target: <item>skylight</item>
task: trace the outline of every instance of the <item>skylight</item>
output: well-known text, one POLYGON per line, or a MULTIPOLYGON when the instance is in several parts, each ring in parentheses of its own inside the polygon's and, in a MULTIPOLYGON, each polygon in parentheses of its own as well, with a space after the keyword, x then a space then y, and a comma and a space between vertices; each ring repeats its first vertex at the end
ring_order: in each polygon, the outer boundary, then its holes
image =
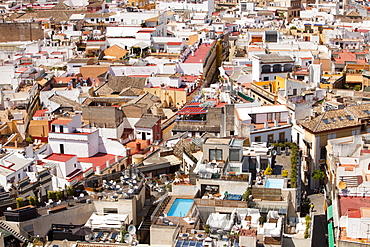
POLYGON ((338 117, 338 118, 341 122, 343 119, 342 117, 338 117))
POLYGON ((334 122, 338 121, 334 118, 332 118, 330 119, 334 122))
POLYGON ((365 110, 363 111, 367 114, 370 114, 370 111, 369 110, 365 110))
POLYGON ((349 115, 344 116, 348 119, 346 120, 353 120, 353 118, 349 115))
POLYGON ((330 121, 327 119, 323 119, 323 122, 326 124, 330 124, 330 121))

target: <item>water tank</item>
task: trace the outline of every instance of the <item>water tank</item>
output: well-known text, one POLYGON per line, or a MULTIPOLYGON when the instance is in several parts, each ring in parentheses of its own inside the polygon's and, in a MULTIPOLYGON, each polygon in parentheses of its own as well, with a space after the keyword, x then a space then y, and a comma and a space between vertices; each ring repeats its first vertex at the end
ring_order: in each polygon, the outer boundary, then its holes
POLYGON ((140 154, 136 154, 132 156, 132 162, 133 164, 137 164, 141 162, 144 158, 144 155, 140 154))

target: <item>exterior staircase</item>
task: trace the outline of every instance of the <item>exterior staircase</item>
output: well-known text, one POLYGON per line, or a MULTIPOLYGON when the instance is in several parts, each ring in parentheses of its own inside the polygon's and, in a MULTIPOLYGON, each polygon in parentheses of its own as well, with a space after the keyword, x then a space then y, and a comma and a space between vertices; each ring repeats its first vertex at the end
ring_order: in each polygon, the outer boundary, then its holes
POLYGON ((10 226, 4 222, 2 221, 0 221, 0 228, 1 228, 9 232, 16 238, 22 242, 26 242, 30 240, 26 237, 22 235, 15 230, 10 226))

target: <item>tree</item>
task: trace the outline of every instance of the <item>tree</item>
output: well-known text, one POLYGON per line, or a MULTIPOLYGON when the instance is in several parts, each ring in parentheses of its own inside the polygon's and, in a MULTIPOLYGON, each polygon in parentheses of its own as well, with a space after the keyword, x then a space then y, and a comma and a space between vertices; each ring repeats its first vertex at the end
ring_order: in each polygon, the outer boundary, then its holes
POLYGON ((324 180, 326 176, 324 171, 319 170, 315 170, 312 176, 313 179, 320 182, 320 183, 324 180))
POLYGON ((64 196, 64 192, 60 190, 56 191, 55 195, 56 193, 56 199, 58 200, 62 200, 64 196))
POLYGON ((37 201, 37 197, 35 196, 29 196, 28 199, 30 205, 35 206, 36 206, 37 201))
POLYGON ((71 185, 67 187, 67 196, 73 196, 74 194, 74 189, 72 185, 71 185))

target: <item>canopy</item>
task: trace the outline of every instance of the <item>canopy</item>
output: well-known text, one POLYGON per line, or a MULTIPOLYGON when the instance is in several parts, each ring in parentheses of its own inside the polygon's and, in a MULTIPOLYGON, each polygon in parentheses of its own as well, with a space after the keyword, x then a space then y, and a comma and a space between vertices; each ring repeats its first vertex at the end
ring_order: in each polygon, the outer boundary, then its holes
POLYGON ((131 47, 143 49, 151 46, 149 45, 144 42, 140 42, 136 44, 131 47))
POLYGON ((207 112, 208 111, 204 108, 202 107, 198 107, 188 106, 186 107, 185 107, 178 112, 178 115, 191 115, 206 114, 207 112))
POLYGON ((334 247, 334 237, 333 228, 333 224, 332 222, 328 224, 328 237, 329 247, 334 247))
POLYGON ((327 220, 331 220, 329 219, 333 218, 333 209, 331 204, 327 209, 327 220))
POLYGON ((77 227, 79 228, 72 229, 72 234, 75 235, 80 236, 84 236, 92 234, 92 230, 89 228, 81 227, 77 227))

